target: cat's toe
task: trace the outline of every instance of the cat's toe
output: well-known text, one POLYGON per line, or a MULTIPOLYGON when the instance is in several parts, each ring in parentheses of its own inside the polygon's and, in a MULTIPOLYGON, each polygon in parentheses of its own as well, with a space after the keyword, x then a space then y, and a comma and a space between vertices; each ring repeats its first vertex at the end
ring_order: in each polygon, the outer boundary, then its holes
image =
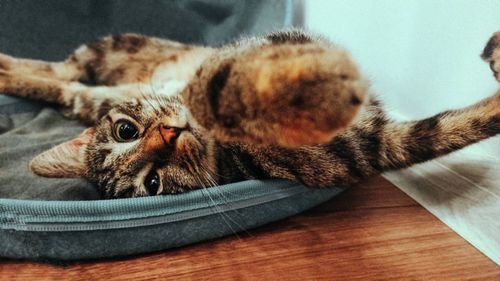
POLYGON ((0 54, 0 70, 9 70, 10 68, 12 58, 8 56, 1 53, 0 54))
POLYGON ((0 89, 5 88, 7 82, 9 77, 10 77, 10 76, 9 72, 4 70, 0 69, 0 89))
POLYGON ((481 56, 485 61, 489 63, 491 69, 496 79, 500 82, 500 31, 495 33, 494 33, 487 43, 485 47, 481 56))

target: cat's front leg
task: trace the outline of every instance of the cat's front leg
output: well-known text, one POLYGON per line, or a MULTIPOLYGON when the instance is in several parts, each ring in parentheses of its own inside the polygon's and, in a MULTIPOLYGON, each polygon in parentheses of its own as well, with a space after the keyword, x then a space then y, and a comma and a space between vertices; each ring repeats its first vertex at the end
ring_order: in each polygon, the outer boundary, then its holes
POLYGON ((77 81, 81 75, 81 69, 75 64, 68 61, 62 62, 51 62, 39 60, 17 58, 4 54, 0 53, 0 70, 7 71, 13 74, 35 76, 42 78, 52 79, 64 81, 77 81))
POLYGON ((88 125, 96 124, 105 113, 113 106, 118 103, 136 98, 141 98, 145 95, 150 94, 151 88, 145 85, 139 84, 129 84, 117 86, 97 86, 93 87, 82 84, 78 82, 69 82, 16 73, 0 70, 0 94, 5 94, 13 96, 46 102, 61 106, 66 116, 75 118, 88 125))
POLYGON ((204 62, 189 85, 185 88, 182 95, 196 120, 203 126, 213 132, 216 138, 223 141, 234 141, 255 144, 271 144, 289 147, 327 143, 339 132, 350 124, 364 102, 368 86, 348 54, 343 50, 329 43, 308 37, 301 41, 291 38, 274 41, 268 38, 232 45, 220 50, 204 62))

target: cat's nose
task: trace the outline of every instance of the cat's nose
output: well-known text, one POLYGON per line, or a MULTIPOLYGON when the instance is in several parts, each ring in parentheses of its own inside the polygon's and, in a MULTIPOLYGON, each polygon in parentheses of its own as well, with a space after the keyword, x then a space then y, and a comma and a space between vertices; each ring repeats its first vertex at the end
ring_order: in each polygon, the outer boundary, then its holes
POLYGON ((159 127, 159 131, 162 138, 165 143, 170 144, 174 143, 177 138, 180 134, 185 128, 173 127, 168 126, 160 123, 159 127))

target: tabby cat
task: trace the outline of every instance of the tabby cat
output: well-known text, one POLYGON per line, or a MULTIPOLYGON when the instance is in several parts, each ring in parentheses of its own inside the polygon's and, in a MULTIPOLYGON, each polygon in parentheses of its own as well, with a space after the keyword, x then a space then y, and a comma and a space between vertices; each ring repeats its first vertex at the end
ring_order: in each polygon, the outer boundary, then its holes
MULTIPOLYGON (((30 164, 31 171, 39 175, 49 177, 83 177, 96 184, 105 198, 133 197, 180 192, 248 179, 280 178, 299 182, 312 187, 347 185, 387 170, 398 169, 438 157, 500 133, 500 92, 469 107, 443 112, 421 121, 393 122, 385 115, 379 101, 368 93, 369 86, 347 52, 325 39, 297 30, 289 30, 241 40, 220 48, 187 45, 162 39, 129 34, 106 37, 79 48, 63 62, 47 62, 15 58, 0 54, 0 93, 50 102, 60 106, 67 116, 77 118, 89 126, 80 136, 40 154, 30 164)), ((489 63, 496 77, 500 81, 500 32, 493 35, 483 51, 482 58, 489 63)))

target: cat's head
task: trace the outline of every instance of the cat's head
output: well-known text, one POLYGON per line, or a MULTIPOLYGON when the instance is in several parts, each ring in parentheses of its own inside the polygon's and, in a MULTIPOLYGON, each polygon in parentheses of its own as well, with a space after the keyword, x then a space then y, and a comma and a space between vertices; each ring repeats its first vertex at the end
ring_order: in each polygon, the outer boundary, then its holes
POLYGON ((134 197, 161 194, 175 193, 202 186, 214 185, 215 167, 214 141, 191 117, 178 97, 160 97, 154 96, 146 99, 135 99, 116 105, 107 112, 96 126, 87 129, 78 137, 55 147, 37 156, 30 164, 31 170, 40 175, 50 177, 84 177, 96 183, 105 198, 134 197))

